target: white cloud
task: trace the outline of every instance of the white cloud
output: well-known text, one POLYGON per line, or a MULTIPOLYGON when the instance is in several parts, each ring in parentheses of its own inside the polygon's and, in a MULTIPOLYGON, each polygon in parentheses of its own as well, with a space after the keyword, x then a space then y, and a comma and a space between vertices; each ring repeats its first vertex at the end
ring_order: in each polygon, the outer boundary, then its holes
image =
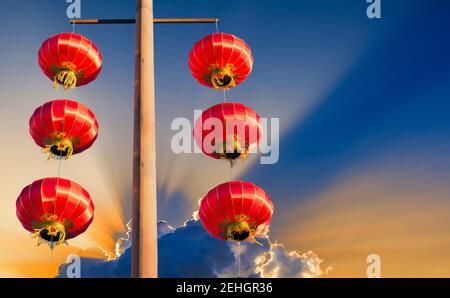
MULTIPOLYGON (((310 251, 303 254, 293 251, 289 251, 280 243, 271 243, 268 237, 257 239, 262 245, 244 242, 239 245, 234 242, 224 241, 210 236, 198 220, 190 219, 183 226, 176 228, 171 227, 166 221, 158 221, 159 277, 320 277, 328 273, 329 268, 324 272, 321 268, 322 260, 314 253, 310 251)), ((81 262, 81 277, 130 277, 131 253, 130 229, 125 237, 121 238, 116 246, 117 258, 113 260, 101 260, 84 258, 81 262)), ((65 269, 68 264, 62 264, 59 271, 61 276, 65 276, 65 269)), ((127 228, 131 228, 130 221, 127 228)))

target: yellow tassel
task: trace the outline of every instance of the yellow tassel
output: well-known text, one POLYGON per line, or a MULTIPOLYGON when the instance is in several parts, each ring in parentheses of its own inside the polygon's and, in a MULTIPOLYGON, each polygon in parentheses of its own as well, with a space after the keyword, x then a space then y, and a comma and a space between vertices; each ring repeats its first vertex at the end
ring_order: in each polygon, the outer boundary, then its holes
POLYGON ((47 243, 52 250, 56 245, 59 245, 65 242, 66 235, 66 229, 65 225, 57 221, 52 220, 48 220, 41 223, 37 225, 34 229, 35 232, 30 236, 33 238, 38 238, 37 246, 39 246, 43 243, 47 243), (55 239, 55 241, 52 240, 55 239))
POLYGON ((54 86, 53 84, 54 89, 58 89, 59 85, 63 85, 64 87, 64 91, 75 88, 77 83, 77 77, 75 72, 71 70, 68 70, 64 69, 59 71, 58 72, 54 78, 54 86))
POLYGON ((235 66, 231 64, 227 64, 226 66, 222 68, 218 68, 217 65, 210 65, 209 69, 212 71, 210 75, 209 80, 212 85, 215 89, 229 89, 235 86, 236 86, 236 84, 235 80, 236 76, 234 73, 235 66))
POLYGON ((51 143, 46 145, 45 144, 44 153, 48 153, 49 155, 47 160, 51 160, 53 158, 62 158, 63 155, 66 150, 67 152, 65 158, 66 160, 70 158, 72 156, 73 152, 73 146, 72 141, 67 138, 61 137, 55 137, 51 143), (51 149, 55 147, 57 152, 61 152, 61 154, 55 154, 51 149))

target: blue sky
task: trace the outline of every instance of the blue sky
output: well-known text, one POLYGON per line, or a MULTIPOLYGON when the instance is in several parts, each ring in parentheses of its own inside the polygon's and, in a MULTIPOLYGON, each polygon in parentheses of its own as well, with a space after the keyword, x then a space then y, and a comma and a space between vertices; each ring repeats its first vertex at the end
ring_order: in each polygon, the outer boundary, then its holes
MULTIPOLYGON (((443 198, 450 192, 446 186, 449 177, 450 145, 450 3, 445 0, 424 1, 412 0, 382 1, 382 20, 369 20, 366 15, 367 2, 363 0, 233 1, 189 0, 154 0, 154 17, 219 17, 219 30, 240 36, 251 46, 255 60, 253 72, 246 82, 229 92, 227 97, 250 106, 262 116, 280 118, 280 161, 273 166, 249 162, 236 167, 230 176, 227 166, 200 156, 179 156, 170 152, 171 122, 177 116, 192 118, 193 109, 204 109, 219 102, 222 95, 200 85, 191 77, 187 64, 188 51, 197 40, 215 30, 214 24, 170 25, 155 25, 155 58, 158 149, 159 217, 178 227, 189 219, 200 197, 216 185, 231 178, 249 180, 263 187, 271 196, 276 206, 270 238, 285 243, 289 249, 303 251, 314 250, 338 269, 347 266, 352 269, 341 273, 349 275, 363 274, 363 270, 340 255, 350 255, 361 239, 359 234, 344 243, 336 242, 328 236, 347 229, 332 221, 335 230, 327 230, 322 217, 329 203, 344 186, 349 188, 349 196, 362 185, 358 178, 367 177, 369 186, 381 191, 374 196, 378 206, 388 206, 392 202, 400 203, 393 215, 385 211, 373 215, 380 218, 396 217, 404 208, 413 213, 435 203, 441 207, 441 196, 434 193, 442 188, 443 198), (415 197, 413 201, 427 201, 426 206, 397 198, 410 197, 417 185, 430 194, 425 198, 415 197), (384 180, 394 184, 395 191, 382 193, 387 187, 384 180), (330 239, 336 247, 334 251, 326 245, 330 239), (306 226, 317 227, 317 231, 304 231, 306 226), (312 214, 303 214, 301 210, 309 210, 312 214)), ((53 97, 66 95, 52 91, 50 81, 41 74, 36 57, 41 42, 53 33, 73 30, 65 15, 67 4, 63 0, 9 1, 0 2, 0 31, 1 47, 0 114, 3 123, 1 132, 21 149, 5 148, 1 161, 12 172, 3 174, 2 181, 13 177, 14 183, 5 187, 2 195, 14 199, 19 188, 42 176, 54 174, 54 165, 44 164, 26 132, 28 116, 36 106, 53 97), (10 161, 9 156, 15 156, 16 162, 10 161)), ((91 151, 64 166, 62 172, 86 185, 106 207, 111 196, 118 199, 113 211, 119 214, 121 228, 111 228, 115 240, 130 216, 131 148, 134 29, 132 25, 104 26, 78 26, 74 30, 96 42, 104 58, 104 69, 95 82, 68 95, 85 103, 96 112, 100 125, 100 138, 91 151), (97 176, 88 177, 82 172, 93 167, 97 176)), ((134 18, 133 1, 82 0, 82 18, 134 18)), ((386 227, 382 226, 377 231, 373 246, 390 257, 397 246, 394 240, 384 238, 386 227)), ((348 210, 348 201, 336 201, 333 206, 355 226, 365 227, 365 223, 348 210)), ((434 226, 433 232, 446 239, 447 224, 432 218, 430 212, 423 212, 424 220, 434 226)), ((405 260, 396 256, 392 261, 391 275, 402 274, 405 260)), ((427 248, 419 254, 445 250, 448 242, 427 248)), ((397 220, 393 228, 400 237, 409 233, 397 220)), ((361 209, 373 207, 374 199, 361 198, 361 209)), ((13 212, 2 219, 7 226, 16 224, 13 212)), ((402 243, 414 247, 417 240, 404 239, 402 243)), ((358 251, 358 257, 371 250, 367 247, 358 251)))

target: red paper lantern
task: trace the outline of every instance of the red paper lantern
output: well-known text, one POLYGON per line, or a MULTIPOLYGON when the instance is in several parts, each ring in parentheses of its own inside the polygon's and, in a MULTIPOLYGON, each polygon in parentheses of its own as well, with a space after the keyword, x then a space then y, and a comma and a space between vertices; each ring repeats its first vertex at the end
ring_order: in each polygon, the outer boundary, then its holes
POLYGON ((267 231, 274 209, 272 202, 269 196, 263 189, 252 183, 240 181, 234 181, 223 183, 209 191, 205 197, 201 200, 199 212, 199 216, 203 226, 211 235, 220 239, 238 241, 248 240, 253 241, 255 236, 262 235, 267 231))
POLYGON ((194 138, 198 147, 207 155, 216 159, 222 159, 232 161, 239 158, 245 158, 246 155, 254 151, 257 147, 263 134, 262 124, 259 115, 252 109, 240 103, 224 102, 211 107, 203 112, 201 117, 195 122, 194 138))
POLYGON ((31 235, 38 238, 38 246, 42 243, 48 243, 51 248, 79 235, 85 231, 93 221, 94 211, 94 205, 88 192, 78 184, 72 181, 61 178, 45 178, 34 182, 23 189, 16 202, 16 214, 23 227, 33 234, 31 235))
POLYGON ((239 84, 245 80, 251 72, 254 59, 253 58, 250 47, 241 39, 233 35, 224 33, 215 33, 206 36, 195 44, 190 53, 189 58, 189 66, 193 76, 202 84, 208 87, 218 89, 229 89, 239 84))
POLYGON ((69 158, 72 154, 76 154, 82 152, 90 147, 96 140, 98 133, 98 123, 93 112, 82 104, 72 100, 52 100, 37 108, 34 112, 29 121, 29 131, 36 144, 46 150, 44 151, 49 153, 49 160, 51 157, 62 158, 69 158))
POLYGON ((43 42, 38 53, 38 59, 39 65, 44 73, 50 80, 54 81, 54 87, 57 88, 59 84, 64 86, 64 90, 70 89, 87 84, 94 80, 100 72, 102 67, 102 57, 99 51, 93 42, 79 34, 73 33, 61 33, 52 36, 43 42))

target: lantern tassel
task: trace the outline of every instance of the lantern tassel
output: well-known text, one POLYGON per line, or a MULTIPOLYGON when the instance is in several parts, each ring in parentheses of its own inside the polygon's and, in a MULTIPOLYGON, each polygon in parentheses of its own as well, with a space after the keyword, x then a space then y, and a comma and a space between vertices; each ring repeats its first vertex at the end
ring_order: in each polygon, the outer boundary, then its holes
POLYGON ((217 67, 217 65, 210 65, 209 68, 211 71, 209 78, 209 80, 214 89, 221 89, 226 90, 236 86, 235 78, 238 76, 234 74, 234 69, 235 69, 234 65, 228 63, 225 67, 221 68, 217 67))
POLYGON ((46 242, 52 250, 57 245, 62 244, 66 242, 65 237, 66 239, 66 228, 62 223, 50 220, 40 224, 34 230, 35 232, 31 234, 31 238, 38 238, 37 247, 46 242))
POLYGON ((51 160, 54 157, 58 158, 62 158, 65 156, 66 161, 67 160, 72 156, 73 152, 73 145, 71 141, 69 139, 65 138, 55 138, 51 143, 45 146, 44 153, 48 153, 49 155, 47 160, 51 160))
POLYGON ((54 80, 54 89, 58 89, 59 85, 63 85, 64 87, 64 91, 75 88, 77 83, 77 77, 74 71, 70 70, 61 70, 55 75, 54 80))

